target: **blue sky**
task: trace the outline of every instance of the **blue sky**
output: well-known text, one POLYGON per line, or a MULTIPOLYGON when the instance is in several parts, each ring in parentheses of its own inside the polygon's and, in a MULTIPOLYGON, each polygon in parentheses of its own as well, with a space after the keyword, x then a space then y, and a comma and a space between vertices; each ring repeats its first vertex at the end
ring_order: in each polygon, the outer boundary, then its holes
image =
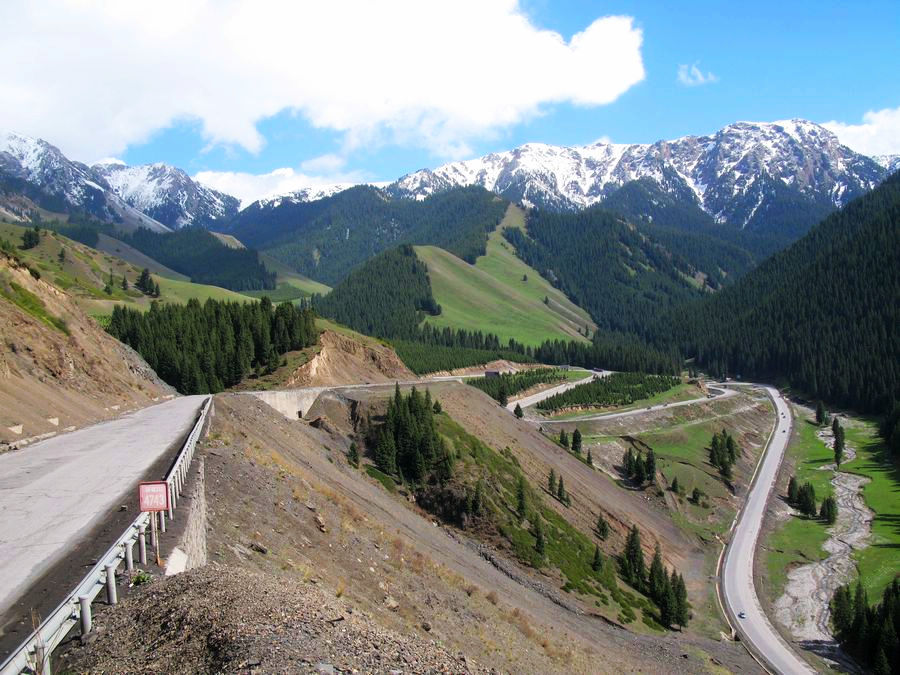
POLYGON ((737 119, 766 121, 794 117, 840 123, 833 127, 845 143, 867 154, 900 153, 900 2, 588 2, 571 0, 499 0, 495 3, 461 2, 453 8, 410 4, 384 19, 351 2, 332 14, 297 9, 292 2, 263 11, 239 0, 229 15, 209 0, 157 3, 158 25, 136 7, 133 15, 87 1, 75 11, 67 4, 56 28, 21 0, 10 0, 0 17, 24 26, 24 45, 73 33, 81 45, 96 44, 94 49, 60 46, 61 59, 22 63, 29 81, 58 94, 63 102, 41 114, 27 108, 40 98, 15 81, 1 94, 29 113, 0 112, 0 126, 46 138, 83 162, 114 154, 131 165, 164 160, 243 196, 272 188, 272 181, 253 178, 283 169, 286 182, 388 180, 417 169, 536 141, 558 144, 585 144, 600 138, 627 143, 709 133, 737 119), (556 31, 566 43, 582 31, 602 25, 610 30, 582 50, 547 43, 545 31, 556 31), (85 76, 101 80, 84 106, 94 106, 90 117, 73 114, 85 76), (695 67, 705 81, 691 86, 678 80, 678 69, 695 67), (591 25, 610 15, 631 17, 631 22, 591 25), (445 98, 432 80, 448 84, 445 98), (66 92, 69 77, 82 78, 66 92), (101 63, 104 75, 91 77, 101 63))

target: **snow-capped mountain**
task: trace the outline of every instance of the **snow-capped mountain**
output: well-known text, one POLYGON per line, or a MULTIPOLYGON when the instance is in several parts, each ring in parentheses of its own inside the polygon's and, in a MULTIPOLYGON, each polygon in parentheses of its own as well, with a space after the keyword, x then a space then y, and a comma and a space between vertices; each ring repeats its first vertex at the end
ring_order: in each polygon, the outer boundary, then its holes
POLYGON ((887 170, 890 173, 900 170, 900 154, 895 154, 891 155, 885 155, 873 156, 872 159, 887 170))
POLYGON ((31 204, 50 211, 91 217, 117 224, 124 229, 134 229, 141 226, 158 231, 169 231, 167 227, 129 205, 113 192, 105 180, 84 164, 68 160, 59 149, 45 141, 9 132, 0 132, 0 191, 5 204, 15 201, 14 211, 27 210, 31 204))
POLYGON ((259 208, 264 209, 273 209, 285 204, 297 204, 316 201, 326 198, 350 188, 354 186, 354 183, 339 183, 335 184, 304 188, 288 193, 260 199, 253 203, 259 208))
POLYGON ((238 212, 240 204, 239 199, 212 189, 193 180, 181 169, 162 163, 157 163, 138 166, 128 166, 120 162, 108 161, 93 165, 92 169, 95 174, 104 178, 117 195, 134 208, 174 229, 190 225, 196 225, 209 228, 226 223, 238 212))
POLYGON ((639 179, 652 179, 666 192, 699 206, 716 221, 750 229, 775 226, 798 209, 812 207, 816 217, 873 188, 887 173, 884 166, 841 145, 835 134, 812 122, 799 119, 769 123, 737 122, 709 136, 689 136, 670 141, 631 145, 600 142, 588 146, 564 147, 534 143, 471 160, 456 162, 406 175, 387 189, 393 195, 420 199, 453 186, 478 184, 507 198, 527 205, 560 210, 578 209, 598 204, 626 183, 639 179))

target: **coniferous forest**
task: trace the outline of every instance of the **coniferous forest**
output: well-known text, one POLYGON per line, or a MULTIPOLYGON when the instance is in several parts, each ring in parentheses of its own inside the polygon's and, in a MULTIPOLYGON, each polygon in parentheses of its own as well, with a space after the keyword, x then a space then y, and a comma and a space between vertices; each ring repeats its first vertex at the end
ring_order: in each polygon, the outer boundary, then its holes
POLYGON ((130 235, 117 234, 120 239, 150 257, 178 272, 189 276, 192 282, 215 285, 237 291, 250 290, 270 290, 275 288, 276 275, 263 265, 256 251, 244 248, 230 248, 205 229, 198 227, 186 227, 169 233, 157 233, 142 227, 130 235))
POLYGON ((151 305, 150 311, 144 312, 120 306, 115 307, 107 330, 112 335, 137 351, 163 380, 184 394, 214 393, 236 384, 251 373, 270 372, 279 366, 281 354, 315 344, 318 336, 312 309, 300 309, 287 302, 274 307, 267 297, 258 302, 234 303, 209 299, 203 305, 193 298, 185 305, 151 305))
POLYGON ((538 403, 537 407, 542 410, 555 410, 572 407, 594 406, 629 405, 635 401, 651 397, 677 386, 680 382, 679 377, 663 375, 649 375, 644 373, 626 372, 617 372, 601 378, 597 378, 568 390, 554 395, 538 403))
POLYGON ((795 244, 772 257, 734 285, 700 303, 673 312, 657 324, 655 341, 659 346, 675 344, 686 356, 693 356, 713 374, 786 381, 811 397, 865 412, 886 413, 900 397, 900 239, 900 174, 894 174, 878 187, 828 217, 795 244))

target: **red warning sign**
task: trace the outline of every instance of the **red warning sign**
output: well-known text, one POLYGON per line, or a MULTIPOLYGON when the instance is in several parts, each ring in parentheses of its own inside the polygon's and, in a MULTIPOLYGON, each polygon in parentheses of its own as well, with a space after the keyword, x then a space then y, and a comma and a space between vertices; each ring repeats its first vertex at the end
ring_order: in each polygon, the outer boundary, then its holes
POLYGON ((140 511, 144 511, 155 512, 168 510, 169 502, 169 493, 168 484, 164 481, 153 481, 139 483, 139 493, 140 511))

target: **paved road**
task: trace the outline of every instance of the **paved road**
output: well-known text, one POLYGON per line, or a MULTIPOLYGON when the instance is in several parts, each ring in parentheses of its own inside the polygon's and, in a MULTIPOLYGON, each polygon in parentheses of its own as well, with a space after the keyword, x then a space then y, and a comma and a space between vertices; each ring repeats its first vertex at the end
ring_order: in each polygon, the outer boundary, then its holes
POLYGON ((598 375, 602 377, 609 375, 612 371, 584 371, 585 376, 582 380, 567 382, 558 386, 522 398, 510 400, 506 406, 508 410, 513 411, 517 404, 524 408, 535 405, 549 397, 559 393, 563 392, 590 381, 594 375, 598 375))
POLYGON ((118 500, 131 487, 189 430, 205 396, 181 397, 96 425, 35 444, 21 450, 0 455, 0 613, 5 611, 29 585, 56 562, 102 519, 119 506, 118 500))
POLYGON ((775 405, 777 413, 776 427, 770 439, 744 507, 740 514, 725 555, 721 576, 723 600, 743 640, 776 671, 783 674, 814 673, 813 669, 805 662, 771 625, 758 600, 753 577, 753 563, 766 504, 776 480, 790 435, 791 413, 788 404, 777 390, 771 387, 765 387, 775 405), (745 612, 746 618, 738 618, 739 612, 745 612))
POLYGON ((541 420, 541 424, 563 424, 581 422, 596 420, 603 420, 615 418, 639 415, 656 410, 668 409, 708 402, 715 399, 725 399, 733 396, 737 394, 736 390, 709 387, 711 392, 716 392, 712 398, 704 397, 671 403, 654 405, 648 408, 643 407, 620 412, 603 413, 559 420, 541 420))

